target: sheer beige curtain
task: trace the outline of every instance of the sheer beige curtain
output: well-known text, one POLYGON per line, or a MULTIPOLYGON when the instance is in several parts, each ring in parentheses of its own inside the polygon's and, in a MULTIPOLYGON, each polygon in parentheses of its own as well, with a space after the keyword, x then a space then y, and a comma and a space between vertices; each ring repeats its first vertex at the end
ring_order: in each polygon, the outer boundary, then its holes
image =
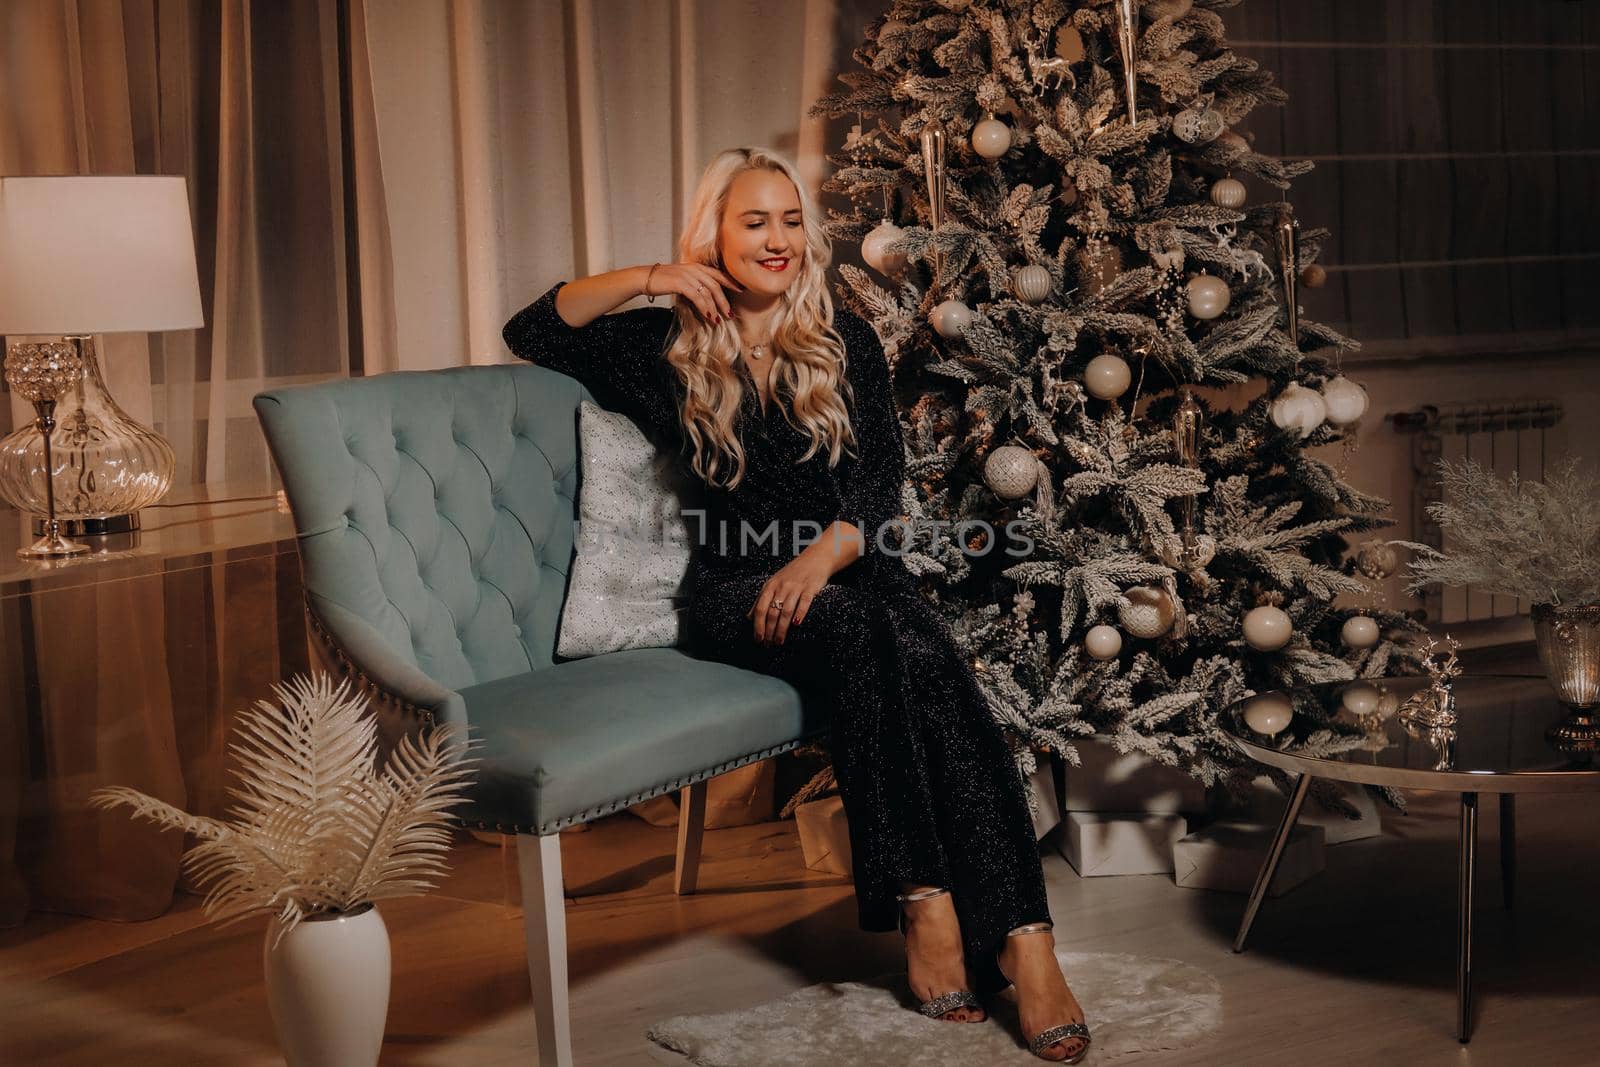
POLYGON ((384 369, 432 367, 507 359, 499 334, 506 317, 558 280, 671 257, 687 199, 708 158, 721 148, 757 144, 775 147, 799 161, 815 192, 826 166, 822 153, 840 139, 804 114, 841 69, 879 3, 815 0, 776 3, 753 0, 574 0, 425 2, 368 4, 365 26, 392 261, 394 346, 372 356, 384 369))
MULTIPOLYGON (((248 402, 261 387, 347 374, 351 365, 345 234, 347 195, 343 160, 339 22, 345 5, 315 0, 6 0, 0 14, 0 174, 184 174, 188 179, 207 326, 197 331, 105 338, 105 368, 114 396, 137 417, 151 422, 172 441, 178 457, 178 483, 265 481, 271 468, 248 402)), ((14 423, 32 416, 14 399, 8 415, 14 423)))

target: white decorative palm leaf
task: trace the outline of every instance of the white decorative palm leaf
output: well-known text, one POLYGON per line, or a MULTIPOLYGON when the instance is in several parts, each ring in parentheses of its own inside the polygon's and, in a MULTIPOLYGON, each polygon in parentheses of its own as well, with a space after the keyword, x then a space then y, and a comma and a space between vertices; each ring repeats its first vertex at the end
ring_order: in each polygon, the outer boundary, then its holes
POLYGON ((137 816, 200 838, 183 860, 198 884, 209 884, 204 906, 209 917, 224 923, 264 910, 277 918, 280 937, 308 914, 346 911, 377 900, 426 892, 444 876, 453 820, 449 811, 464 801, 462 790, 475 765, 454 726, 431 730, 419 742, 404 737, 383 769, 377 766, 376 729, 363 696, 321 674, 314 681, 299 677, 275 689, 282 707, 263 701, 241 715, 230 750, 239 762, 238 783, 229 789, 232 824, 195 816, 127 787, 102 788, 90 797, 100 808, 126 804, 137 816))

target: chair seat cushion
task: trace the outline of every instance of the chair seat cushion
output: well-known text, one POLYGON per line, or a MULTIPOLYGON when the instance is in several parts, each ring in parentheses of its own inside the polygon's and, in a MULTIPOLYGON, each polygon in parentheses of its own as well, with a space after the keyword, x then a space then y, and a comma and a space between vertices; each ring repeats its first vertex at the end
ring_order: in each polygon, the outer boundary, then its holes
POLYGON ((490 829, 547 834, 790 748, 826 728, 818 719, 818 701, 804 701, 796 688, 781 679, 714 661, 698 660, 673 647, 617 651, 488 682, 460 690, 480 763, 464 820, 490 829))

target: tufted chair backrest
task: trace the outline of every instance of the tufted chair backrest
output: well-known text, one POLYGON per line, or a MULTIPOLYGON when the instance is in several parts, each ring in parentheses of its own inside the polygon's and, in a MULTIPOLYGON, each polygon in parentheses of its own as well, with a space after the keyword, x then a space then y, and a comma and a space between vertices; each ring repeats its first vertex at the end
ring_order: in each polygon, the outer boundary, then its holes
POLYGON ((334 640, 346 648, 373 648, 375 644, 452 690, 551 665, 572 554, 578 470, 576 410, 588 392, 575 380, 538 366, 521 364, 406 372, 266 391, 254 401, 293 510, 309 603, 334 640))

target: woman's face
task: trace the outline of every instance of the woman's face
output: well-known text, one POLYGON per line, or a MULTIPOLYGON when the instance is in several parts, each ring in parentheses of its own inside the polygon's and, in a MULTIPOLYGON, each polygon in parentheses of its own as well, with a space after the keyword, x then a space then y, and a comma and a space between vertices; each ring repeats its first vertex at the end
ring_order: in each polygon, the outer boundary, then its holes
POLYGON ((758 169, 741 172, 731 184, 722 218, 719 241, 724 270, 751 293, 775 296, 784 293, 798 276, 806 248, 799 195, 793 185, 781 172, 758 169))

